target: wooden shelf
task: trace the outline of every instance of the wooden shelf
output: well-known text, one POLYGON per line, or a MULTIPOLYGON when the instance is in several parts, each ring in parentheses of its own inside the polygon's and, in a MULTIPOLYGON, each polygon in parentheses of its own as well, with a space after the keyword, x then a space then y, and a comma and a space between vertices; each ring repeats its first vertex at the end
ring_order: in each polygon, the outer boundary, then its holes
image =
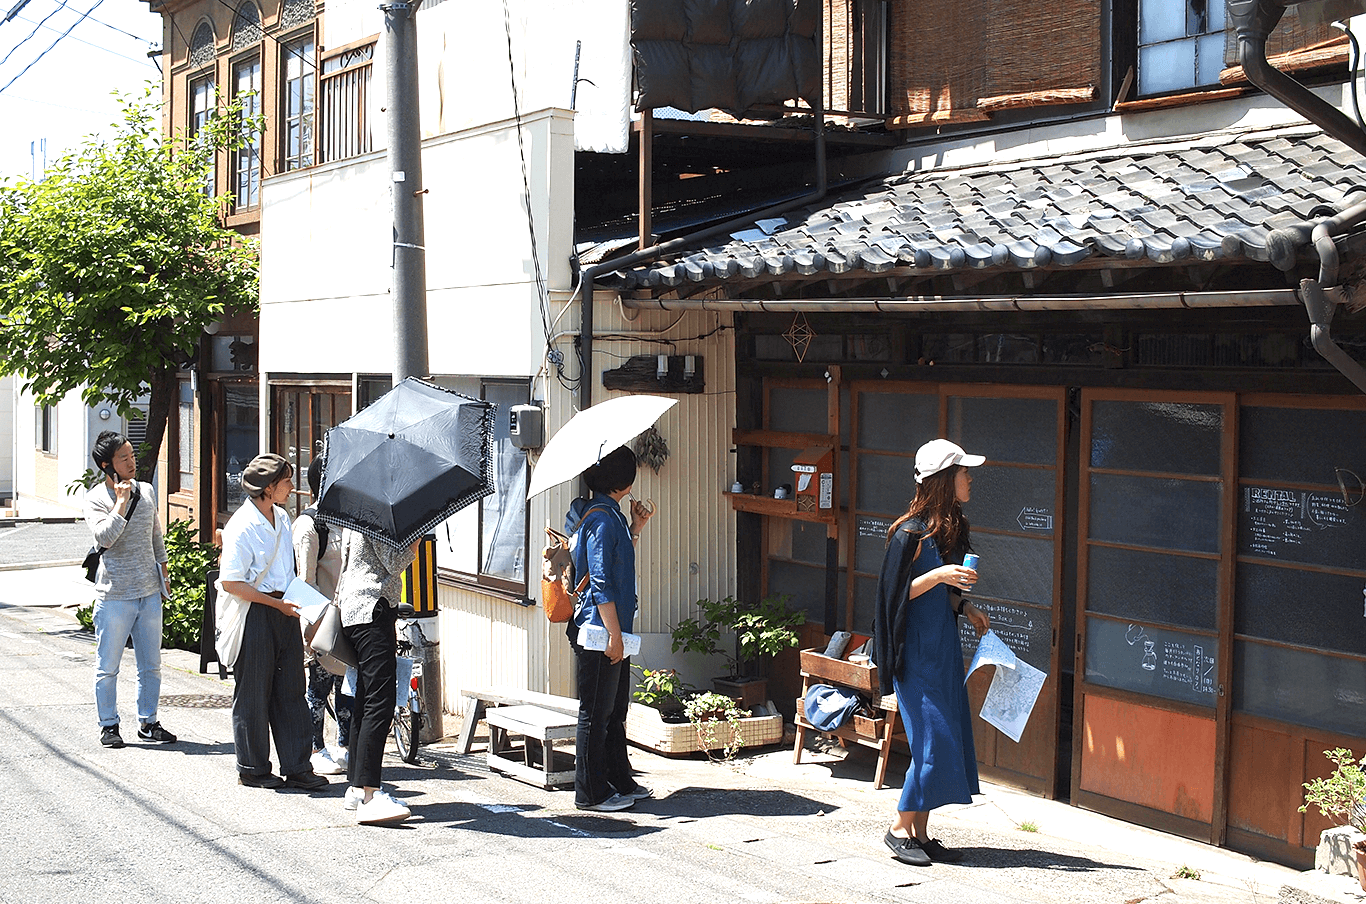
POLYGON ((725 490, 725 495, 730 496, 733 510, 765 515, 821 523, 836 523, 837 513, 834 509, 822 511, 798 511, 796 499, 778 499, 765 495, 742 493, 733 493, 725 490))

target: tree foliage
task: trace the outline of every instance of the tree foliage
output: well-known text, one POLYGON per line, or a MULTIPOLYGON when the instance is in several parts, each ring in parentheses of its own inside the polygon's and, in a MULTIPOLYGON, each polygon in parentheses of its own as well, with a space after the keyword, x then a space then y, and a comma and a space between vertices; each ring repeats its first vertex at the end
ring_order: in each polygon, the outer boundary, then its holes
POLYGON ((146 95, 120 98, 124 118, 109 141, 92 138, 53 165, 41 179, 0 184, 0 374, 18 374, 41 403, 50 404, 78 388, 87 404, 110 402, 125 416, 134 416, 133 402, 150 393, 146 444, 139 451, 139 477, 149 480, 175 398, 177 369, 194 358, 204 328, 230 310, 256 310, 257 262, 255 246, 221 224, 222 201, 207 194, 215 151, 242 147, 244 134, 260 125, 233 111, 219 116, 191 143, 161 137, 159 106, 146 95))

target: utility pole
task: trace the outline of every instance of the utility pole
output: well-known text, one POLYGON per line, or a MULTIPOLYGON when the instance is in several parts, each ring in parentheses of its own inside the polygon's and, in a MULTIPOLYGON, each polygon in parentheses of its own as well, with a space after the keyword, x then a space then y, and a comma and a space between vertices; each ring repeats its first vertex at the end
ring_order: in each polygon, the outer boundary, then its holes
POLYGON ((425 246, 422 197, 425 193, 422 183, 416 27, 415 17, 420 0, 380 4, 385 17, 386 52, 386 99, 388 146, 392 185, 393 239, 394 385, 409 376, 429 376, 425 264, 425 246))
MULTIPOLYGON (((388 150, 391 172, 393 219, 393 246, 394 386, 408 376, 429 377, 423 197, 426 193, 422 182, 417 45, 415 16, 421 0, 380 4, 385 17, 386 53, 386 99, 388 150)), ((424 635, 420 620, 411 620, 408 635, 414 646, 412 656, 422 665, 421 686, 426 705, 420 739, 430 743, 444 737, 442 671, 438 640, 424 635)))

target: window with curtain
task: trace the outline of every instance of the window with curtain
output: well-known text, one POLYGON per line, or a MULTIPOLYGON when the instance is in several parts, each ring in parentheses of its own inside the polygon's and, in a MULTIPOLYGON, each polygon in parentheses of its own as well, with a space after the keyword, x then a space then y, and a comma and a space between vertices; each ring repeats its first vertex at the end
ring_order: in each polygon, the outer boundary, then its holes
POLYGON ((314 37, 310 35, 283 44, 281 67, 283 77, 281 83, 283 123, 282 130, 282 169, 287 171, 312 166, 314 162, 315 93, 317 73, 314 37))

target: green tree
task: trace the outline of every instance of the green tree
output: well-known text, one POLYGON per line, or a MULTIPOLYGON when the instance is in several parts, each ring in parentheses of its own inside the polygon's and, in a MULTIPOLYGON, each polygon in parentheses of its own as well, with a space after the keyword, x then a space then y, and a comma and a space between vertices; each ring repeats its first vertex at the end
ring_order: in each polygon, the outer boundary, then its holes
POLYGON ((205 193, 215 151, 243 147, 243 136, 260 125, 233 109, 213 119, 195 140, 166 139, 161 136, 159 105, 150 100, 150 90, 141 97, 120 96, 124 118, 109 141, 92 138, 57 162, 41 179, 0 183, 0 374, 18 374, 40 403, 50 404, 78 388, 86 404, 109 402, 125 416, 134 416, 133 402, 148 393, 147 442, 139 451, 139 479, 150 479, 176 392, 177 370, 195 356, 204 328, 230 310, 255 310, 258 295, 256 246, 221 224, 224 202, 205 193))

